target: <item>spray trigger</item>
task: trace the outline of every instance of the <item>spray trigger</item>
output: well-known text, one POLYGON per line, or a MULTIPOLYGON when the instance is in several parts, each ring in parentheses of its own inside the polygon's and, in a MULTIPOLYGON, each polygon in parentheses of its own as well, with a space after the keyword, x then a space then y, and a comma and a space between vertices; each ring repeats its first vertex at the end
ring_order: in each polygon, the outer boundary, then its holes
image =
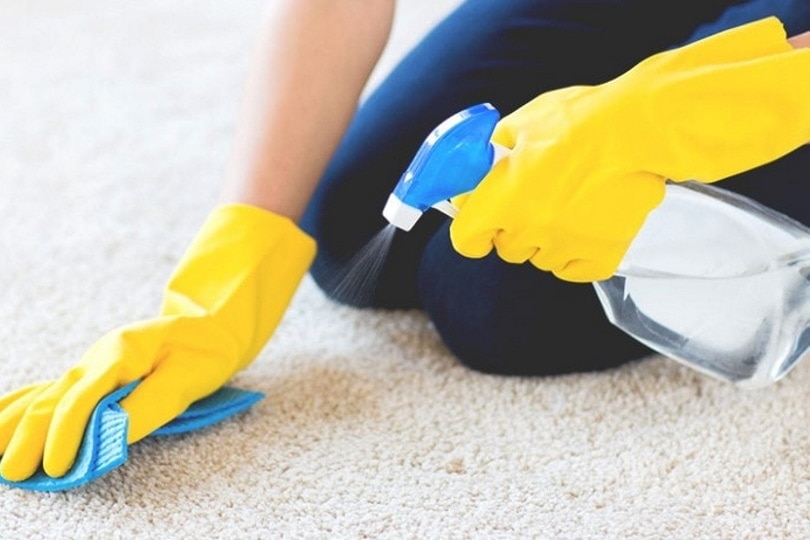
POLYGON ((427 209, 434 208, 454 218, 459 210, 449 201, 452 197, 473 190, 489 171, 495 162, 510 151, 489 141, 500 116, 499 112, 491 104, 485 103, 470 107, 452 116, 443 122, 430 133, 390 195, 383 211, 384 217, 395 226, 406 231, 410 230, 427 209))

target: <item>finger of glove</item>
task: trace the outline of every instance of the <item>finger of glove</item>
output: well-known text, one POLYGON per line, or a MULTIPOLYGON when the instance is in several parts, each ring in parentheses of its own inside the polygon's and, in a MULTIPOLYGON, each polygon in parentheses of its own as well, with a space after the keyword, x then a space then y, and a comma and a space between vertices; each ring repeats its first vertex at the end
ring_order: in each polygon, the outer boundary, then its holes
POLYGON ((38 389, 42 389, 52 383, 34 383, 10 392, 0 398, 0 413, 10 405, 26 395, 38 389))
POLYGON ((66 391, 55 407, 43 449, 42 465, 45 473, 52 477, 63 477, 72 467, 82 442, 87 424, 95 408, 102 399, 121 385, 111 371, 88 372, 66 391))
POLYGON ((453 248, 461 255, 471 258, 482 258, 489 254, 494 248, 494 237, 508 225, 508 201, 505 188, 505 175, 510 157, 506 157, 498 163, 470 194, 457 216, 450 225, 450 238, 453 248))
POLYGON ((594 236, 586 240, 579 236, 568 238, 563 233, 556 235, 567 240, 554 242, 550 241, 542 245, 528 261, 540 270, 552 272, 555 276, 566 281, 581 282, 589 282, 604 279, 611 276, 615 272, 627 249, 628 243, 594 236))
POLYGON ((498 256, 503 260, 510 263, 520 264, 525 262, 531 258, 537 253, 538 249, 532 242, 523 235, 511 234, 507 231, 502 230, 494 236, 492 242, 498 256))
POLYGON ((465 257, 472 258, 483 258, 491 252, 494 246, 493 239, 497 231, 495 230, 478 227, 477 228, 464 221, 460 227, 455 220, 450 227, 450 236, 451 244, 456 252, 465 257))
POLYGON ((26 410, 36 397, 50 385, 50 383, 37 383, 17 390, 3 397, 0 413, 0 455, 4 454, 10 440, 13 434, 26 410))
POLYGON ((582 282, 598 281, 610 277, 615 271, 652 210, 660 204, 665 194, 665 181, 663 177, 645 172, 638 172, 621 176, 593 175, 587 189, 580 193, 576 204, 568 205, 565 212, 555 218, 553 222, 558 224, 555 233, 556 242, 549 243, 550 249, 541 249, 531 261, 537 267, 551 271, 559 278, 567 281, 582 282))
MULTIPOLYGON (((493 243, 499 257, 507 262, 520 264, 529 261, 533 263, 537 261, 548 261, 551 265, 553 260, 560 260, 559 264, 565 264, 569 259, 567 253, 563 254, 564 249, 557 249, 549 239, 549 232, 546 225, 536 222, 527 221, 520 226, 509 230, 503 230, 494 236, 493 243)), ((554 266, 540 266, 534 265, 543 270, 549 270, 554 266)))
POLYGON ((142 380, 136 388, 119 403, 129 415, 128 444, 135 443, 183 413, 192 403, 212 393, 225 384, 232 374, 231 363, 210 355, 205 355, 197 351, 176 351, 172 356, 159 364, 155 370, 142 380))
POLYGON ((530 263, 541 270, 555 273, 561 270, 575 258, 572 248, 582 249, 582 245, 548 243, 540 247, 532 256, 529 260, 530 263))
POLYGON ((563 267, 552 271, 555 276, 562 280, 577 283, 588 283, 608 279, 614 275, 621 261, 621 257, 616 258, 615 256, 605 255, 594 259, 577 259, 570 261, 563 267))
POLYGON ((82 442, 87 423, 94 409, 105 396, 121 386, 138 379, 151 369, 158 356, 161 345, 166 339, 173 320, 167 318, 140 321, 111 331, 103 336, 88 349, 77 366, 64 375, 61 380, 65 385, 61 392, 59 402, 54 404, 50 423, 41 456, 44 471, 50 476, 59 477, 68 472, 73 464, 82 442))
POLYGON ((11 481, 21 481, 33 475, 39 468, 43 457, 45 444, 55 409, 63 396, 82 374, 78 370, 72 369, 54 383, 49 385, 36 395, 27 406, 10 439, 0 462, 0 475, 11 481))
MULTIPOLYGON (((597 199, 603 203, 594 209, 595 221, 578 231, 580 238, 590 232, 589 240, 581 245, 567 263, 552 270, 555 276, 566 281, 577 282, 592 282, 607 279, 614 275, 635 238, 644 225, 648 215, 660 204, 665 195, 665 182, 663 178, 649 173, 635 173, 621 178, 614 179, 612 193, 597 190, 597 199)), ((581 219, 577 222, 585 225, 586 219, 581 219)))

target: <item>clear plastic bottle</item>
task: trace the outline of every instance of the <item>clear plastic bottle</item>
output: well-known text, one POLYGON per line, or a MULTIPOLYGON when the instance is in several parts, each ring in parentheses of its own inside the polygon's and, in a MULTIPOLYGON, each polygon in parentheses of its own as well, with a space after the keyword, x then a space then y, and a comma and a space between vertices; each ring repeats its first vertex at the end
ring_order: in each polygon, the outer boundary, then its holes
POLYGON ((805 356, 810 354, 810 228, 747 198, 717 187, 693 182, 668 184, 666 198, 650 215, 629 249, 616 276, 593 284, 607 316, 613 324, 653 349, 704 373, 746 388, 762 387, 779 380, 805 356))

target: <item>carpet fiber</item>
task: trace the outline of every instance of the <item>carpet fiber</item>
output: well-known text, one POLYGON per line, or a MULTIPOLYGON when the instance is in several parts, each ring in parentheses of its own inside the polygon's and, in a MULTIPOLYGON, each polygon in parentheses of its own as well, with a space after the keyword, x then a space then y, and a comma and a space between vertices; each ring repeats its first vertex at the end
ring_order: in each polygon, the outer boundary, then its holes
MULTIPOLYGON (((457 365, 420 312, 359 311, 331 303, 307 278, 273 339, 254 364, 231 383, 268 395, 246 413, 197 433, 148 440, 131 447, 129 463, 89 485, 70 492, 45 494, 0 487, 0 538, 548 538, 618 537, 627 538, 810 538, 810 364, 799 365, 784 381, 764 390, 743 391, 697 374, 659 356, 604 373, 541 379, 501 378, 473 373, 457 365)), ((0 359, 0 392, 61 374, 105 330, 156 313, 162 284, 218 196, 250 49, 263 3, 258 0, 104 2, 100 0, 4 0, 0 15, 0 359)), ((401 1, 394 35, 372 83, 455 1, 401 1)), ((538 355, 565 355, 538 347, 538 355)))

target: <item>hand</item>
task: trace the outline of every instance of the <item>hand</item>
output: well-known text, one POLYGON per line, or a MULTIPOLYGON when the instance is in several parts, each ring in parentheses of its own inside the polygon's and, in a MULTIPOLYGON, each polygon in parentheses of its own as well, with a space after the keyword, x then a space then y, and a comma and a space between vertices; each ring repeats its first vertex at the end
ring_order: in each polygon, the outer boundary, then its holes
POLYGON ((21 481, 33 475, 41 464, 47 474, 56 478, 68 472, 76 457, 88 419, 97 403, 110 392, 138 379, 143 380, 120 404, 129 417, 128 443, 134 443, 182 413, 192 403, 214 392, 254 359, 273 332, 314 256, 315 242, 288 219, 249 205, 222 205, 212 213, 181 260, 166 287, 159 316, 115 329, 93 344, 76 365, 55 382, 32 385, 0 398, 0 474, 9 481, 21 481))
POLYGON ((770 17, 649 58, 621 76, 602 85, 571 87, 545 93, 498 122, 492 140, 512 150, 471 193, 450 228, 452 244, 461 255, 483 258, 494 247, 501 258, 512 263, 528 262, 567 281, 584 282, 606 279, 614 273, 649 212, 663 200, 666 179, 713 182, 772 161, 810 140, 810 50, 793 50, 786 38, 780 21, 770 17))

